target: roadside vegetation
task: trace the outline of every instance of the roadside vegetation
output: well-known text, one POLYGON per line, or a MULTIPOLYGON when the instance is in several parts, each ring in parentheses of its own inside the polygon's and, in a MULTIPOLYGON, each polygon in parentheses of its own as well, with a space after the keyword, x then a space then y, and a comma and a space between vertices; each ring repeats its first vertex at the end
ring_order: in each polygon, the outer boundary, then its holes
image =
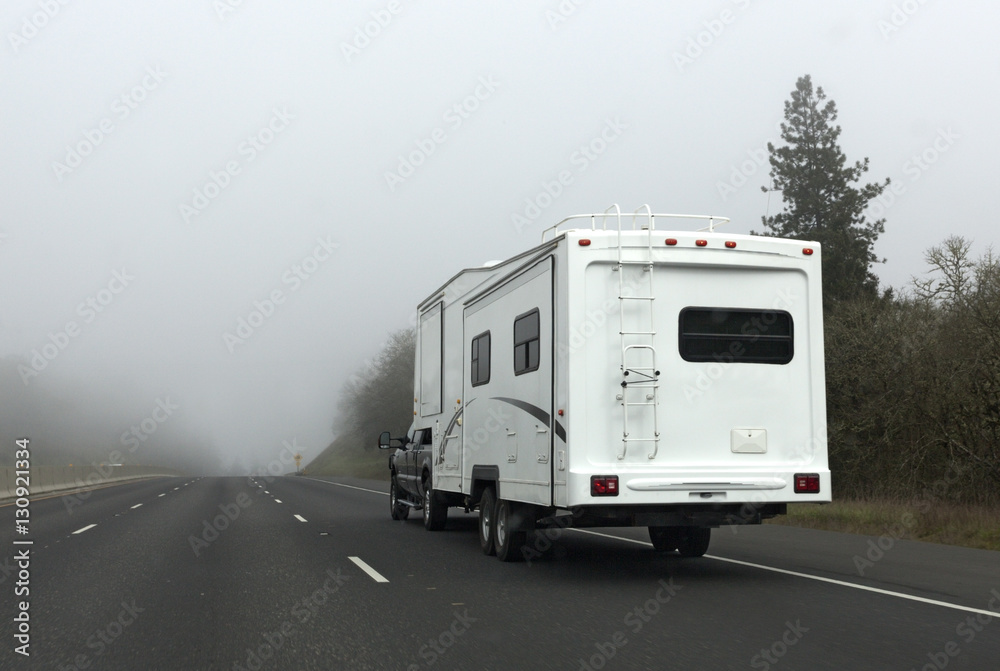
MULTIPOLYGON (((881 260, 872 252, 885 220, 869 221, 865 216, 870 201, 880 195, 890 181, 859 185, 869 160, 848 163, 839 146, 835 104, 807 76, 799 79, 785 108, 784 147, 770 146, 771 190, 782 192, 783 212, 763 218, 764 234, 815 241, 822 243, 829 454, 834 486, 834 503, 827 506, 794 506, 777 523, 874 535, 891 532, 906 538, 1000 550, 1000 261, 990 249, 975 258, 971 240, 952 236, 926 251, 927 272, 897 290, 880 288, 873 267, 881 260)), ((376 449, 376 437, 383 429, 402 436, 412 415, 413 331, 394 333, 380 354, 344 387, 335 426, 339 437, 308 468, 309 472, 387 478, 387 454, 376 449)))

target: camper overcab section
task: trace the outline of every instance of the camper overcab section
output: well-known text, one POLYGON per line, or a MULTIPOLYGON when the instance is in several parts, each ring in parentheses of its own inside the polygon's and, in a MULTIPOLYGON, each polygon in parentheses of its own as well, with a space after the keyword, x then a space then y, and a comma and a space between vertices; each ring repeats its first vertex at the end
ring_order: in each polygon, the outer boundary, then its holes
POLYGON ((705 553, 713 526, 754 523, 785 512, 788 502, 830 502, 831 487, 826 448, 820 245, 816 243, 716 232, 722 218, 651 214, 648 209, 637 215, 577 215, 547 230, 542 245, 501 263, 462 271, 418 307, 413 431, 391 460, 393 517, 405 517, 410 508, 422 509, 427 528, 442 528, 450 505, 479 511, 482 550, 506 560, 519 560, 530 530, 546 526, 647 526, 655 548, 694 557, 705 553), (703 231, 659 230, 664 222, 689 224, 693 220, 709 224, 703 231))

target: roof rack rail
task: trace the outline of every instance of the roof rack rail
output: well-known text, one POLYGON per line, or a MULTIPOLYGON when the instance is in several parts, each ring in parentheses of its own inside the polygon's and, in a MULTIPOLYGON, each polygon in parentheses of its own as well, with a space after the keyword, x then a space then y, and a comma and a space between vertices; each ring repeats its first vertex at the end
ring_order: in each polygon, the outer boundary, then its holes
MULTIPOLYGON (((561 227, 568 222, 575 222, 579 220, 590 219, 590 230, 597 231, 597 220, 601 220, 601 231, 615 230, 622 231, 622 213, 618 204, 614 204, 601 213, 583 214, 572 215, 543 230, 542 239, 543 244, 548 238, 550 233, 552 238, 558 237, 561 227), (608 219, 612 219, 615 226, 609 230, 608 219)), ((645 220, 641 226, 642 230, 655 230, 655 219, 688 219, 708 221, 708 226, 697 230, 702 231, 714 232, 716 227, 729 222, 730 218, 713 215, 669 214, 653 213, 648 205, 644 205, 632 213, 632 230, 640 230, 637 226, 641 218, 645 220)), ((562 231, 575 229, 566 226, 562 231)))

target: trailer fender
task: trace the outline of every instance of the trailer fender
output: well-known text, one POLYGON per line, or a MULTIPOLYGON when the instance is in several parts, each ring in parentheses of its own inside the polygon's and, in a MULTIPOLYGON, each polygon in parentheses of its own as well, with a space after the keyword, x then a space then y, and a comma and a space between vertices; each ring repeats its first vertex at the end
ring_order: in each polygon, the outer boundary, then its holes
POLYGON ((496 499, 500 499, 499 478, 499 467, 494 465, 477 465, 472 467, 472 485, 469 500, 469 505, 472 506, 478 505, 483 493, 487 486, 493 486, 496 499))

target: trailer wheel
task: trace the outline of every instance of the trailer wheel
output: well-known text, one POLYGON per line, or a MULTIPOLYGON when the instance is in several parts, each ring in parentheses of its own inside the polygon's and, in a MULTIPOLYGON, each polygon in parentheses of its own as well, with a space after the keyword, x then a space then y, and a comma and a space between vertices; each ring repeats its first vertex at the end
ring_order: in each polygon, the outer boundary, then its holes
POLYGON ((677 548, 681 556, 686 557, 700 557, 704 555, 709 546, 711 535, 711 528, 705 527, 685 527, 681 533, 679 542, 677 548))
POLYGON ((423 520, 425 528, 430 531, 436 531, 441 530, 445 527, 447 519, 447 506, 443 503, 439 494, 434 490, 431 477, 427 475, 424 480, 423 520))
POLYGON ((395 474, 392 474, 390 484, 390 511, 392 520, 407 520, 410 507, 400 502, 398 495, 399 490, 395 474))
POLYGON ((494 530, 496 553, 497 558, 504 562, 516 562, 523 561, 522 550, 527 540, 527 531, 511 531, 512 521, 512 503, 505 500, 499 500, 495 508, 496 512, 495 517, 494 530))
POLYGON ((479 536, 482 552, 488 556, 496 554, 495 535, 494 531, 496 515, 496 498, 492 487, 487 487, 482 494, 479 506, 479 536))
POLYGON ((677 527, 665 526, 648 526, 649 535, 655 551, 660 552, 671 552, 677 549, 683 531, 677 527))

